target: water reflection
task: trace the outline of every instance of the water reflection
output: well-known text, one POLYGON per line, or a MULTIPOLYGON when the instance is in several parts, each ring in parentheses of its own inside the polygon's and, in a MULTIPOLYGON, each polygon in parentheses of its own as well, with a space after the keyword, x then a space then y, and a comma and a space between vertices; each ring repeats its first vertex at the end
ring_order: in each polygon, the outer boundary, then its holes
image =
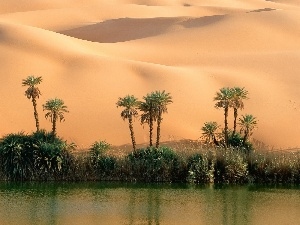
POLYGON ((154 185, 140 185, 132 184, 128 185, 113 183, 60 184, 54 183, 32 184, 10 184, 0 183, 0 218, 1 224, 39 225, 82 224, 126 224, 130 225, 139 224, 149 224, 153 225, 162 224, 221 224, 225 225, 254 224, 298 224, 300 220, 300 188, 270 188, 253 186, 233 187, 218 187, 208 186, 204 187, 194 186, 154 185))

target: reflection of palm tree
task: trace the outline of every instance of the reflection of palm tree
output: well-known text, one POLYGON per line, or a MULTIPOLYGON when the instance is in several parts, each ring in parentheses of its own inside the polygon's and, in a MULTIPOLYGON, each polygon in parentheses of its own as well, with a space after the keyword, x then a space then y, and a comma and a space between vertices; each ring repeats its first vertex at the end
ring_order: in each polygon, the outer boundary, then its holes
POLYGON ((161 215, 160 208, 160 198, 159 189, 148 189, 148 211, 147 209, 148 214, 147 219, 148 224, 152 224, 153 221, 156 225, 160 224, 160 213, 161 215))
POLYGON ((138 116, 137 108, 139 104, 138 100, 132 95, 128 95, 124 97, 119 99, 117 103, 117 107, 124 107, 124 109, 121 113, 121 118, 122 116, 123 120, 128 119, 129 125, 129 127, 132 143, 134 151, 136 148, 136 144, 134 132, 133 127, 133 118, 138 116))
POLYGON ((130 196, 128 208, 129 212, 128 211, 129 215, 129 225, 135 224, 135 220, 136 204, 136 198, 137 194, 136 190, 132 188, 130 192, 130 196))
POLYGON ((222 221, 216 222, 219 224, 230 224, 234 225, 247 224, 251 224, 251 220, 249 220, 249 216, 251 219, 251 206, 253 198, 252 198, 251 194, 247 188, 248 187, 243 187, 234 190, 230 188, 225 188, 220 190, 219 194, 220 194, 221 199, 216 199, 216 201, 220 202, 222 207, 221 206, 222 214, 222 221))
POLYGON ((57 219, 57 215, 58 205, 57 201, 58 201, 57 197, 58 193, 58 188, 56 185, 55 187, 51 187, 51 194, 50 205, 49 203, 50 210, 48 210, 49 214, 49 224, 54 225, 58 224, 57 219))
POLYGON ((41 95, 41 93, 38 87, 36 86, 42 82, 42 77, 39 77, 29 76, 25 79, 23 79, 22 84, 22 86, 28 86, 27 91, 26 89, 25 94, 29 100, 30 98, 31 100, 33 105, 34 111, 34 116, 36 123, 36 128, 38 132, 39 130, 39 120, 38 116, 36 99, 41 95))

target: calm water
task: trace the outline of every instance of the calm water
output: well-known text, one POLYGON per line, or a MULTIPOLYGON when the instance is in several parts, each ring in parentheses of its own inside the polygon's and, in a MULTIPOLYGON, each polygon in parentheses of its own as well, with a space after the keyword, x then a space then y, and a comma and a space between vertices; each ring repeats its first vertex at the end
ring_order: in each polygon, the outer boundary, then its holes
POLYGON ((71 225, 82 224, 86 225, 103 224, 197 224, 219 225, 234 224, 238 225, 249 224, 279 225, 288 224, 300 224, 300 188, 269 188, 249 186, 220 188, 171 185, 149 185, 105 183, 65 184, 60 183, 24 184, 10 184, 0 183, 0 224, 7 225, 15 224, 20 225, 40 225, 44 224, 51 225, 62 224, 71 225))

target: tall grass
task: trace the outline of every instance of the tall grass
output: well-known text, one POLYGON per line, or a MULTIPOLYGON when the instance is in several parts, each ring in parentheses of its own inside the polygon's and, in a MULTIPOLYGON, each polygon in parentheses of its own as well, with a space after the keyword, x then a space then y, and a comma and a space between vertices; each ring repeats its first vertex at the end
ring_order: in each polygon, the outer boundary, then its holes
POLYGON ((275 183, 290 184, 300 184, 300 152, 267 152, 265 153, 252 153, 248 158, 248 165, 250 182, 256 183, 277 184, 275 183))

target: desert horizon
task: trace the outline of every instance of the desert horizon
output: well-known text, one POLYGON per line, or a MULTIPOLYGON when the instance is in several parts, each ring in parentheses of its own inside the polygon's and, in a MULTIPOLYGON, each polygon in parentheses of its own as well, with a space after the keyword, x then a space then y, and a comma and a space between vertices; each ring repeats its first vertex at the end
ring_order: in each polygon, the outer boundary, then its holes
MULTIPOLYGON (((88 3, 82 0, 52 1, 33 0, 30 4, 11 0, 0 5, 0 45, 1 73, 0 77, 2 102, 0 110, 1 122, 0 135, 22 131, 29 133, 35 130, 32 103, 24 95, 25 89, 22 85, 22 80, 30 75, 43 76, 43 82, 39 85, 42 95, 37 101, 41 128, 51 131, 51 122, 45 119, 42 105, 46 100, 56 97, 63 99, 70 112, 65 115, 65 121, 57 124, 57 134, 70 142, 74 142, 82 149, 87 148, 95 141, 104 140, 113 145, 122 145, 131 143, 127 122, 120 117, 121 109, 116 107, 117 99, 131 93, 141 100, 146 94, 156 90, 164 90, 173 96, 173 103, 168 106, 168 114, 163 115, 161 142, 185 139, 197 140, 201 135, 201 128, 206 121, 216 121, 223 127, 223 110, 214 108, 213 98, 221 87, 244 87, 249 93, 249 100, 245 100, 245 110, 239 111, 239 115, 252 114, 258 119, 258 127, 252 137, 274 148, 292 148, 300 146, 300 91, 299 87, 300 81, 300 4, 294 0, 276 0, 272 1, 256 0, 205 1, 187 0, 115 0, 108 2, 100 0, 93 0, 88 3)), ((148 143, 148 125, 142 126, 137 118, 134 123, 137 144, 148 143)), ((233 110, 229 111, 229 128, 233 126, 233 110)))

